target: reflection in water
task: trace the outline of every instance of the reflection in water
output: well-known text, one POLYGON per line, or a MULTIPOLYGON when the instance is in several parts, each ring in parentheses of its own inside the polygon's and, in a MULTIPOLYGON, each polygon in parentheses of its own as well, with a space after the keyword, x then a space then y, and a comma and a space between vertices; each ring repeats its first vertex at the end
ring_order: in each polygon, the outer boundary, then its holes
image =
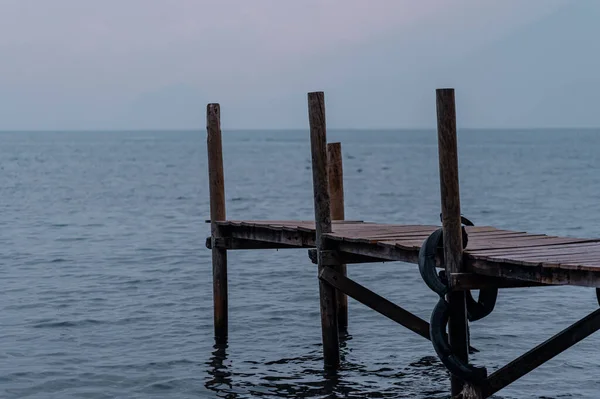
POLYGON ((429 392, 423 392, 428 398, 447 398, 447 389, 438 387, 446 384, 447 378, 443 367, 435 357, 429 356, 422 358, 408 366, 409 370, 393 370, 389 368, 369 369, 364 365, 348 361, 346 342, 352 337, 348 336, 340 340, 342 363, 340 371, 326 371, 322 369, 321 345, 317 345, 313 352, 303 356, 260 363, 253 361, 242 362, 237 373, 228 363, 227 345, 215 345, 210 359, 208 373, 210 377, 204 385, 218 397, 231 398, 247 398, 252 397, 275 398, 403 398, 414 397, 414 378, 427 379, 433 383, 429 392), (262 370, 267 369, 269 373, 253 374, 241 372, 252 368, 259 365, 262 370))
MULTIPOLYGON (((232 390, 232 384, 231 373, 225 363, 227 359, 227 344, 217 344, 213 346, 214 350, 209 362, 207 364, 209 365, 208 372, 212 378, 205 383, 205 387, 210 390, 218 393, 223 392, 227 392, 232 390)), ((237 394, 231 393, 224 396, 228 398, 236 398, 237 394)))

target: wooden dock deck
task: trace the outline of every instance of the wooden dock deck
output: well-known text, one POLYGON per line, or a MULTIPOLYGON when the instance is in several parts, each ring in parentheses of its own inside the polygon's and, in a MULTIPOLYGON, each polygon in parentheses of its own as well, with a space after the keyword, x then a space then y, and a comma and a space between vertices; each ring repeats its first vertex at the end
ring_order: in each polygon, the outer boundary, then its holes
POLYGON ((480 399, 489 397, 600 329, 600 308, 489 375, 486 369, 469 364, 469 355, 474 349, 470 344, 469 324, 485 317, 493 311, 498 297, 498 289, 515 287, 572 285, 595 288, 596 300, 600 303, 600 238, 571 238, 499 229, 491 226, 476 226, 461 216, 455 100, 453 89, 437 89, 436 94, 440 183, 441 226, 402 223, 384 224, 345 220, 341 143, 327 143, 324 96, 322 92, 308 93, 308 100, 315 221, 287 221, 227 220, 226 213, 219 103, 207 106, 207 136, 211 235, 205 243, 212 252, 214 319, 215 341, 226 345, 228 334, 228 294, 227 251, 234 250, 307 248, 310 260, 317 265, 324 367, 331 372, 340 367, 339 334, 348 331, 347 295, 432 342, 433 349, 450 374, 450 391, 453 398, 480 399), (426 285, 439 296, 429 323, 350 279, 346 272, 347 264, 383 262, 390 261, 416 263, 426 285), (471 292, 472 288, 480 291, 476 300, 471 292))
MULTIPOLYGON (((468 236, 468 244, 463 253, 464 271, 454 276, 458 286, 473 289, 495 284, 501 286, 513 285, 522 286, 514 280, 549 285, 572 285, 596 287, 600 278, 600 239, 561 237, 498 229, 490 226, 465 226, 468 236), (485 279, 480 277, 495 277, 504 279, 485 279), (510 285, 505 279, 512 280, 510 285)), ((335 251, 339 259, 332 261, 344 264, 397 261, 418 264, 418 254, 424 240, 442 226, 424 225, 402 225, 373 223, 358 221, 332 221, 332 232, 322 235, 329 243, 330 251, 335 251)), ((222 236, 215 244, 219 247, 230 250, 247 249, 315 248, 316 231, 314 221, 221 221, 216 223, 220 228, 222 236)))

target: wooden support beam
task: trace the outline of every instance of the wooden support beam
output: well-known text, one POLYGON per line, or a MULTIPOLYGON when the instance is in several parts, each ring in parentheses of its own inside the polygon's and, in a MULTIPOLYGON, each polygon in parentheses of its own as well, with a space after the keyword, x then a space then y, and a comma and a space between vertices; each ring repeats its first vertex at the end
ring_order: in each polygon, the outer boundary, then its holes
MULTIPOLYGON (((315 216, 316 238, 316 247, 319 251, 329 249, 323 235, 332 231, 331 223, 330 200, 328 186, 327 165, 325 103, 323 91, 308 93, 308 106, 311 146, 315 216)), ((325 369, 337 369, 340 363, 337 311, 337 300, 335 288, 319 279, 320 304, 324 360, 325 369)), ((325 268, 320 259, 318 265, 319 273, 325 268)))
MULTIPOLYGON (((331 204, 331 217, 332 221, 339 221, 345 219, 344 199, 343 178, 343 164, 341 147, 341 143, 327 143, 327 148, 328 188, 331 204)), ((347 333, 348 323, 348 302, 347 297, 342 291, 336 291, 337 301, 337 307, 338 327, 341 333, 347 333)), ((333 267, 343 275, 347 276, 347 268, 345 262, 341 262, 333 267)))
POLYGON ((429 329, 429 323, 414 315, 406 310, 384 298, 366 288, 332 269, 326 267, 321 270, 319 275, 320 279, 326 282, 338 290, 343 292, 354 299, 381 314, 402 325, 410 330, 427 339, 430 340, 429 329))
POLYGON ((275 230, 269 227, 251 226, 235 226, 237 227, 223 228, 224 234, 229 237, 239 239, 265 242, 266 243, 289 245, 290 247, 305 248, 310 248, 315 247, 315 234, 312 232, 296 230, 289 230, 281 229, 275 230))
MULTIPOLYGON (((443 234, 444 256, 447 275, 463 272, 462 253, 463 255, 459 182, 456 119, 455 100, 454 89, 437 89, 436 96, 440 184, 443 234)), ((468 362, 468 331, 466 309, 466 299, 464 291, 451 291, 448 295, 448 299, 450 311, 449 332, 449 342, 455 355, 466 363, 468 362)), ((453 396, 461 393, 465 382, 453 375, 451 379, 451 392, 453 396)))
POLYGON ((374 245, 366 243, 350 242, 331 240, 327 240, 331 247, 331 248, 344 253, 361 255, 379 259, 382 261, 398 261, 417 264, 418 262, 418 250, 410 251, 405 250, 392 246, 374 245))
MULTIPOLYGON (((321 253, 321 258, 323 266, 336 266, 340 264, 376 263, 382 263, 388 260, 383 259, 343 252, 335 250, 323 250, 321 253)), ((316 249, 309 249, 308 254, 310 259, 314 264, 318 264, 318 253, 316 249)))
POLYGON ((521 280, 535 282, 550 285, 574 285, 592 287, 598 287, 600 284, 600 271, 567 269, 536 266, 500 263, 488 260, 474 259, 468 256, 464 260, 466 271, 480 275, 507 278, 515 278, 521 280))
POLYGON ((484 276, 472 273, 452 273, 450 277, 450 283, 455 290, 474 290, 490 288, 520 288, 525 287, 548 286, 548 284, 497 277, 484 276))
POLYGON ((215 238, 208 237, 205 244, 208 249, 215 247, 222 249, 233 250, 268 249, 279 249, 298 248, 297 246, 280 243, 267 242, 244 239, 229 237, 213 237, 215 238))
MULTIPOLYGON (((207 127, 207 140, 210 202, 211 230, 211 236, 217 238, 221 236, 219 227, 215 222, 226 220, 223 164, 222 143, 220 120, 220 104, 208 104, 206 121, 207 127)), ((227 250, 215 246, 212 251, 213 287, 214 317, 214 327, 215 339, 218 344, 226 343, 228 332, 228 298, 227 275, 227 250)))
POLYGON ((595 332, 600 328, 600 309, 599 309, 554 336, 508 364, 490 375, 487 380, 487 384, 482 389, 483 397, 487 397, 492 395, 538 367, 595 332))

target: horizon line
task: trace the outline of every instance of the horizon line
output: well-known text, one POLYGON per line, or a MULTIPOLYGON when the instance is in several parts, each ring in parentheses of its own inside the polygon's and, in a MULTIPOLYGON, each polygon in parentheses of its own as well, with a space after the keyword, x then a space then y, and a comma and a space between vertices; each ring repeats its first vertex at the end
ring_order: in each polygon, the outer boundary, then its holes
MULTIPOLYGON (((0 133, 99 133, 104 132, 108 133, 143 132, 155 132, 159 133, 172 132, 191 132, 204 131, 206 128, 120 128, 98 129, 0 129, 0 133)), ((569 129, 586 130, 600 130, 600 126, 571 126, 549 127, 462 127, 458 126, 456 131, 465 130, 477 130, 490 131, 507 130, 511 131, 520 130, 528 131, 551 130, 565 130, 569 129)), ((437 127, 363 127, 360 128, 346 127, 327 128, 328 131, 426 131, 437 130, 437 127)), ((268 132, 285 131, 308 131, 309 128, 288 127, 286 128, 222 128, 222 131, 268 132)))

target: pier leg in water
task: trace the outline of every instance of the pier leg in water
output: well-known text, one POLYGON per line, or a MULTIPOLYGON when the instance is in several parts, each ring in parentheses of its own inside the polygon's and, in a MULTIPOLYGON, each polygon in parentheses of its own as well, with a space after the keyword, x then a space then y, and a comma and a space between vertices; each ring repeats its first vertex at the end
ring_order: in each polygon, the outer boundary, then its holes
MULTIPOLYGON (((437 89, 436 94, 440 184, 444 255, 446 275, 463 272, 463 264, 462 259, 463 253, 459 183, 455 102, 454 89, 437 89)), ((466 299, 464 291, 450 291, 447 299, 450 307, 449 334, 450 345, 455 355, 466 363, 468 362, 468 330, 466 308, 466 299)), ((452 375, 451 380, 451 393, 454 397, 462 392, 465 382, 452 375)))
POLYGON ((213 241, 212 250, 213 285, 214 317, 214 329, 216 344, 222 344, 227 342, 228 328, 228 302, 227 279, 227 250, 214 245, 214 240, 221 236, 216 222, 226 220, 223 164, 221 131, 220 124, 220 104, 207 104, 207 139, 210 204, 211 236, 213 241))
MULTIPOLYGON (((331 220, 345 220, 344 200, 343 177, 343 167, 341 147, 341 143, 337 143, 331 143, 327 144, 327 150, 328 186, 331 204, 331 220)), ((337 305, 337 312, 338 326, 340 334, 347 335, 348 323, 348 300, 346 294, 336 289, 337 305)), ((342 276, 347 276, 347 269, 345 264, 341 264, 335 268, 342 276)))
MULTIPOLYGON (((324 268, 329 266, 323 266, 321 251, 328 249, 322 235, 332 231, 331 223, 330 200, 328 186, 327 169, 326 126, 324 96, 324 92, 313 92, 308 94, 308 105, 310 132, 313 178, 314 202, 316 233, 316 245, 318 260, 318 273, 324 268)), ((339 365, 339 345, 336 289, 319 278, 320 306, 325 369, 337 369, 339 365)))

